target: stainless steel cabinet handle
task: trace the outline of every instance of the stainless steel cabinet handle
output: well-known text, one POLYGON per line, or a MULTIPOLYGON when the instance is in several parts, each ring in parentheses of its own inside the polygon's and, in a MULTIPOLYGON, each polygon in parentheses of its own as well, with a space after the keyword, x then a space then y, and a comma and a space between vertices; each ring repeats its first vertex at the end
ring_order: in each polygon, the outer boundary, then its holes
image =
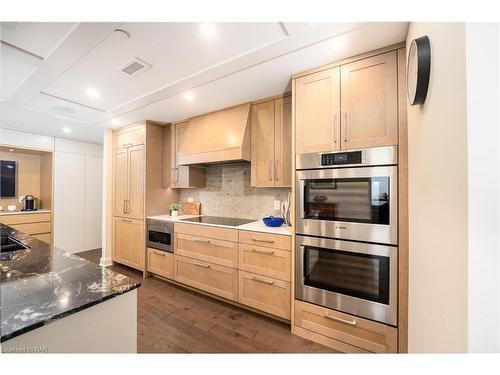
POLYGON ((276 242, 273 240, 266 240, 258 239, 254 237, 252 237, 252 240, 256 242, 272 243, 276 242))
POLYGON ((194 262, 195 265, 200 267, 209 268, 210 268, 210 265, 197 262, 194 262))
POLYGON ((133 145, 133 143, 125 143, 127 144, 122 144, 122 147, 129 147, 133 145))
POLYGON ((129 219, 121 219, 121 221, 126 222, 130 222, 133 220, 129 219))
POLYGON ((130 200, 126 200, 126 214, 129 214, 130 212, 130 200))
POLYGON ((126 201, 124 198, 123 203, 123 212, 124 214, 128 213, 125 211, 127 211, 126 206, 126 201))
POLYGON ((252 248, 251 251, 255 253, 263 254, 268 255, 273 255, 274 253, 274 251, 267 251, 259 250, 252 248))
POLYGON ((337 115, 335 113, 333 120, 333 129, 332 127, 333 137, 334 143, 337 143, 336 132, 337 115))
POLYGON ((328 315, 322 315, 324 316, 322 317, 330 320, 335 321, 353 326, 356 326, 357 324, 356 320, 352 320, 352 321, 339 318, 328 315))
POLYGON ((272 280, 265 280, 254 276, 251 278, 255 281, 265 284, 269 285, 273 285, 274 283, 274 281, 272 280))
POLYGON ((272 172, 273 162, 271 159, 268 164, 268 174, 269 180, 272 180, 272 172))
POLYGON ((161 256, 165 256, 165 253, 164 252, 160 252, 154 251, 154 254, 161 256))
POLYGON ((279 160, 276 160, 275 163, 275 180, 277 181, 279 180, 279 176, 278 172, 279 168, 279 160))
POLYGON ((196 238, 192 239, 197 242, 209 243, 212 241, 203 239, 196 238))
POLYGON ((347 134, 348 120, 348 116, 347 111, 344 115, 345 119, 345 127, 344 142, 347 142, 347 134))

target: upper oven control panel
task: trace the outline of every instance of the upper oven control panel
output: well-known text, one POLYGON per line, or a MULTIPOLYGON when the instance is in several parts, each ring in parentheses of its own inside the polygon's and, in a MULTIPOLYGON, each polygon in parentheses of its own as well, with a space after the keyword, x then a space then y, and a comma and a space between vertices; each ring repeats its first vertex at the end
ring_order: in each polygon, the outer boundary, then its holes
POLYGON ((362 164, 362 151, 354 151, 352 152, 335 153, 321 154, 321 166, 343 165, 362 164))

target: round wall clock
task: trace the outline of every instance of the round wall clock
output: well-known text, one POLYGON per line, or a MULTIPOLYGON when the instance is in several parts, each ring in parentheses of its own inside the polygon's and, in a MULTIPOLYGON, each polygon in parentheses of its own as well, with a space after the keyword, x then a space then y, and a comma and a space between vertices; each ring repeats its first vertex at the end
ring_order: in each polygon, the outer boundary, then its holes
POLYGON ((412 41, 410 45, 408 56, 407 75, 407 93, 410 106, 411 105, 422 104, 425 100, 428 89, 430 75, 431 57, 430 44, 428 36, 423 36, 412 41))

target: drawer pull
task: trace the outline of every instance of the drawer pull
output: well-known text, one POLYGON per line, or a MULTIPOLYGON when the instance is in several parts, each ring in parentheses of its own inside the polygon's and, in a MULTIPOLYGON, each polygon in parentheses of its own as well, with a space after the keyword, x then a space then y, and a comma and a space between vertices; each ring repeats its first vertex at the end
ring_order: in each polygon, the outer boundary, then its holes
POLYGON ((210 268, 210 265, 197 262, 194 262, 195 265, 200 267, 209 268, 210 268))
POLYGON ((165 253, 164 252, 160 252, 154 251, 154 254, 161 256, 165 256, 165 253))
POLYGON ((253 237, 252 236, 252 240, 256 242, 270 243, 274 243, 276 241, 272 240, 264 240, 253 237))
POLYGON ((121 219, 122 222, 132 222, 132 220, 130 219, 121 219))
POLYGON ((251 251, 255 253, 263 254, 268 255, 272 255, 276 252, 272 251, 269 251, 259 250, 252 248, 251 251))
POLYGON ((323 315, 323 318, 329 319, 330 320, 335 321, 353 326, 356 326, 357 324, 356 320, 351 320, 353 321, 343 319, 336 317, 335 317, 328 315, 323 315))
POLYGON ((121 145, 123 146, 121 147, 129 147, 133 145, 133 143, 126 143, 121 145))
POLYGON ((272 280, 265 280, 254 276, 251 278, 255 281, 265 284, 270 285, 274 285, 274 281, 272 280))
POLYGON ((192 239, 197 242, 209 243, 212 241, 203 239, 196 238, 192 239))

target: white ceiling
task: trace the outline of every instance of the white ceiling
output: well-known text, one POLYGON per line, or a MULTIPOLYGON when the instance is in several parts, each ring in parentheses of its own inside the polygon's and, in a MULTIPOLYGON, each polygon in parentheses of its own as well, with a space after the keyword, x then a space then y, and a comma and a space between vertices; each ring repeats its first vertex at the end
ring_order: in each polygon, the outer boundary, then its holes
POLYGON ((244 102, 282 93, 288 90, 291 74, 316 66, 405 40, 408 25, 404 23, 341 23, 321 24, 299 23, 223 23, 209 24, 187 23, 1 23, 0 126, 96 143, 101 143, 103 130, 146 119, 162 122, 170 122, 244 102), (129 62, 137 58, 151 66, 138 74, 128 75, 120 70, 129 62), (68 135, 62 132, 63 126, 72 129, 68 135))

